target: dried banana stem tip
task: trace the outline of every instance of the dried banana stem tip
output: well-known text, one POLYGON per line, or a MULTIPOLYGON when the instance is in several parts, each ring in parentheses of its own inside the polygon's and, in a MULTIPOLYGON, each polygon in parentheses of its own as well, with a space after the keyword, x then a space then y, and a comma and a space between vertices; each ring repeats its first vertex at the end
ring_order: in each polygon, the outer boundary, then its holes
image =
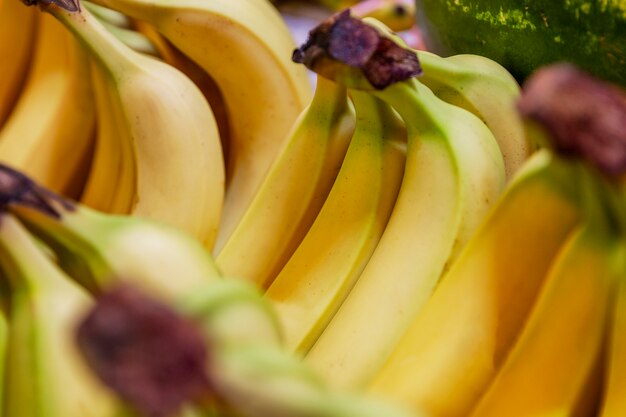
POLYGON ((208 390, 209 383, 205 371, 208 352, 204 339, 192 323, 175 312, 168 306, 150 298, 131 286, 125 285, 111 290, 100 297, 95 307, 81 324, 78 331, 78 344, 89 365, 104 382, 138 410, 150 417, 169 416, 180 410, 183 405, 196 399, 208 390))
POLYGON ((613 177, 626 173, 626 93, 615 86, 595 78, 568 63, 558 63, 538 69, 523 85, 523 93, 518 103, 518 108, 523 116, 540 124, 547 132, 555 150, 561 154, 580 157, 588 161, 599 169, 606 175, 613 177))
POLYGON ((299 48, 294 51, 292 58, 294 62, 301 63, 314 72, 350 87, 366 89, 370 88, 383 89, 389 85, 420 75, 422 71, 415 51, 403 48, 371 26, 361 20, 350 15, 351 10, 347 9, 328 18, 310 31, 307 41, 299 48))
POLYGON ((28 6, 44 5, 45 6, 53 4, 69 12, 75 12, 80 11, 80 4, 79 0, 22 0, 23 3, 28 6))

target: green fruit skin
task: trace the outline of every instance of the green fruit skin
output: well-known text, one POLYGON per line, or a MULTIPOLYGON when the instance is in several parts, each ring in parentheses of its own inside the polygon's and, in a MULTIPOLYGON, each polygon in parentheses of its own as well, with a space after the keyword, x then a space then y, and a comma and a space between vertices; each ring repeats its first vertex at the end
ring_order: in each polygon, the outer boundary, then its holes
POLYGON ((469 53, 486 56, 502 64, 521 82, 533 71, 543 65, 559 61, 568 61, 596 76, 626 87, 626 0, 416 0, 416 19, 422 30, 427 49, 442 55, 469 53))

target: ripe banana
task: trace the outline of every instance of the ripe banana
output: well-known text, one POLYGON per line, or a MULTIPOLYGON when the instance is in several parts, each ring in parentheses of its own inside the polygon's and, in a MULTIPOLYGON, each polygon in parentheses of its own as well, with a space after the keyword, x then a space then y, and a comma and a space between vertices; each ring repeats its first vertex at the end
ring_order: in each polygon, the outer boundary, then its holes
POLYGON ((0 267, 10 286, 10 313, 9 336, 6 366, 4 417, 105 417, 110 415, 115 400, 86 367, 75 344, 75 326, 93 302, 86 292, 64 275, 44 253, 21 224, 11 215, 3 213, 0 220, 0 267))
POLYGON ((311 87, 305 70, 289 61, 294 45, 289 31, 277 10, 269 2, 254 0, 177 0, 97 0, 96 3, 116 9, 139 20, 144 20, 153 25, 181 51, 203 68, 218 84, 226 104, 230 130, 229 158, 226 162, 226 191, 223 214, 215 253, 219 252, 237 224, 256 193, 270 165, 274 160, 296 118, 311 98, 311 87))
MULTIPOLYGON (((617 267, 622 251, 614 232, 606 223, 607 215, 605 211, 585 214, 590 217, 569 237, 555 258, 527 320, 496 376, 470 415, 474 417, 498 416, 561 415, 592 415, 599 384, 598 369, 602 364, 601 359, 611 296, 618 273, 617 267)), ((598 196, 591 194, 589 200, 599 200, 598 196)))
POLYGON ((54 194, 40 187, 19 173, 0 164, 0 198, 33 232, 37 237, 46 242, 57 256, 59 264, 71 277, 96 294, 121 281, 131 282, 144 290, 162 298, 171 299, 219 278, 219 274, 209 253, 196 239, 168 225, 130 216, 116 216, 98 212, 54 194))
POLYGON ((335 180, 354 130, 354 112, 345 88, 335 83, 319 78, 313 99, 294 124, 286 142, 264 179, 257 193, 235 229, 221 249, 216 252, 216 263, 226 276, 241 277, 256 283, 261 287, 267 288, 294 251, 313 222, 335 180))
POLYGON ((617 417, 625 415, 626 411, 626 279, 622 275, 618 281, 610 314, 611 315, 608 344, 608 350, 606 362, 604 391, 601 408, 598 415, 602 417, 617 417))
POLYGON ((581 221, 582 213, 574 179, 579 174, 565 162, 555 157, 547 150, 541 150, 531 157, 515 177, 481 226, 454 263, 420 313, 416 316, 384 366, 368 388, 370 392, 437 416, 466 416, 501 364, 523 325, 554 258, 568 237, 581 221))
POLYGON ((209 74, 185 55, 160 34, 153 26, 143 21, 135 21, 134 25, 137 30, 148 38, 157 50, 162 60, 175 67, 187 75, 199 88, 209 103, 215 117, 217 123, 221 141, 224 159, 228 160, 229 133, 228 116, 223 96, 215 80, 211 78, 209 74))
POLYGON ((37 28, 37 12, 32 9, 27 9, 17 1, 7 0, 0 0, 0 59, 3 63, 0 67, 0 128, 2 127, 11 112, 25 81, 32 55, 37 28))
POLYGON ((127 214, 131 212, 136 198, 136 170, 135 155, 132 144, 133 139, 125 125, 124 119, 118 103, 110 93, 107 81, 107 75, 101 67, 91 60, 90 73, 98 119, 93 158, 89 173, 82 193, 80 197, 80 202, 94 209, 114 214, 127 214))
POLYGON ((62 22, 85 44, 106 77, 107 91, 117 116, 118 129, 124 129, 126 135, 118 139, 128 143, 122 144, 122 154, 128 146, 133 151, 135 195, 129 212, 134 215, 166 222, 193 235, 210 248, 214 243, 221 214, 224 189, 224 169, 220 141, 214 117, 207 102, 197 87, 182 73, 169 65, 131 50, 112 35, 84 8, 77 12, 68 12, 53 4, 40 4, 41 8, 50 13, 62 22))
MULTIPOLYGON (((486 57, 470 54, 457 55, 444 58, 428 51, 416 50, 423 72, 419 80, 431 89, 440 99, 470 111, 482 120, 494 134, 504 158, 507 180, 511 179, 514 174, 537 147, 527 136, 521 117, 515 106, 516 102, 520 95, 520 86, 510 73, 498 63, 486 57)), ((375 27, 401 44, 404 43, 399 36, 393 34, 389 28, 377 19, 365 18, 362 20, 375 27)))
POLYGON ((347 295, 364 268, 382 235, 394 205, 404 171, 405 153, 397 144, 406 142, 406 129, 398 116, 389 106, 367 93, 354 90, 351 94, 357 116, 356 129, 336 180, 315 221, 294 253, 265 293, 277 312, 284 330, 287 349, 302 354, 306 353, 326 326, 347 295))
POLYGON ((27 173, 55 191, 74 198, 79 196, 86 178, 92 151, 96 117, 92 88, 89 79, 89 56, 67 30, 51 16, 41 14, 32 64, 23 90, 9 118, 0 132, 0 160, 27 173))

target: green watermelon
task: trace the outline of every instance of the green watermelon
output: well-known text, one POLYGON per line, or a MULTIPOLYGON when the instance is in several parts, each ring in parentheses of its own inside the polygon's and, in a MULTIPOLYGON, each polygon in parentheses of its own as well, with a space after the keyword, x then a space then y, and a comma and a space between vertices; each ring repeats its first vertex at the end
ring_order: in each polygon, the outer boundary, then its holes
POLYGON ((486 56, 502 64, 521 82, 534 70, 542 65, 558 61, 568 61, 601 78, 626 86, 626 0, 416 0, 416 17, 428 49, 442 55, 470 53, 486 56))

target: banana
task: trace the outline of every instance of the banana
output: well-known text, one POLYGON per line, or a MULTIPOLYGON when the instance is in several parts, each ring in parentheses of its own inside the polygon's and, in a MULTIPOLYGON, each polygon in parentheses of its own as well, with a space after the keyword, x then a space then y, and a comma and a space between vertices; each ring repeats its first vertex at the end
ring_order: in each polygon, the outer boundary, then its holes
POLYGON ((120 107, 109 92, 106 72, 92 61, 90 68, 90 73, 98 119, 93 158, 89 173, 82 193, 80 197, 80 202, 94 209, 114 214, 126 214, 131 213, 136 194, 136 167, 130 132, 125 128, 123 116, 120 112, 120 107))
POLYGON ((501 364, 523 325, 554 258, 568 237, 581 221, 582 214, 574 181, 578 173, 545 149, 532 156, 509 185, 481 226, 454 263, 420 313, 415 318, 367 390, 373 394, 385 397, 438 416, 466 416, 501 364))
POLYGON ((153 26, 143 21, 135 21, 134 26, 136 30, 145 35, 151 42, 157 50, 160 57, 166 62, 175 67, 187 75, 199 88, 209 103, 214 114, 217 123, 223 150, 224 160, 228 159, 229 134, 228 117, 223 96, 215 80, 210 77, 210 75, 185 55, 160 34, 153 26))
MULTIPOLYGON (((461 54, 444 58, 427 51, 415 50, 423 70, 420 81, 431 89, 440 99, 470 111, 482 120, 494 134, 504 158, 507 180, 511 179, 514 174, 537 147, 527 135, 520 115, 515 106, 521 90, 519 84, 508 71, 498 63, 488 58, 473 54, 461 54)), ((392 33, 390 28, 375 18, 367 17, 363 20, 395 40, 400 44, 404 44, 400 37, 392 33)))
POLYGON ((604 392, 600 411, 598 412, 598 416, 605 417, 618 417, 626 414, 626 280, 622 275, 617 284, 615 294, 615 299, 612 305, 608 344, 608 350, 605 374, 605 379, 604 392))
POLYGON ((89 371, 75 344, 75 326, 93 302, 86 292, 64 275, 44 253, 24 228, 12 215, 3 212, 0 223, 0 267, 10 286, 10 310, 9 339, 6 367, 5 403, 2 415, 6 417, 88 417, 109 416, 115 400, 89 371))
POLYGON ((356 129, 336 180, 322 208, 302 242, 265 293, 277 312, 284 330, 287 349, 302 354, 308 351, 347 295, 372 254, 385 228, 395 202, 404 170, 405 154, 396 144, 406 142, 406 130, 402 122, 389 106, 367 93, 355 90, 351 92, 357 115, 356 129))
POLYGON ((12 110, 17 100, 27 75, 34 47, 35 38, 37 30, 37 14, 35 10, 25 8, 18 1, 6 0, 0 0, 0 59, 3 63, 0 67, 0 128, 2 127, 12 110))
POLYGON ((187 76, 169 65, 131 50, 109 33, 86 9, 76 12, 68 12, 54 4, 39 4, 43 10, 52 14, 69 28, 87 47, 105 75, 108 94, 127 135, 119 140, 127 142, 126 137, 130 138, 135 168, 135 195, 130 208, 131 214, 168 223, 190 233, 211 249, 215 240, 221 214, 224 189, 224 167, 219 136, 211 109, 199 90, 187 76))
POLYGON ((264 179, 257 193, 235 229, 221 249, 217 248, 216 263, 225 275, 241 277, 256 283, 261 287, 267 288, 303 238, 321 208, 338 172, 354 130, 355 121, 353 108, 348 98, 346 89, 330 81, 319 78, 317 84, 315 94, 309 105, 301 114, 294 124, 286 142, 264 179))
POLYGON ((341 79, 351 87, 371 90, 372 94, 390 104, 403 118, 408 131, 406 164, 402 183, 394 209, 379 243, 360 277, 331 321, 304 359, 338 387, 363 387, 383 364, 402 334, 430 296, 441 275, 470 237, 502 190, 505 178, 502 157, 492 134, 480 120, 465 110, 441 101, 426 87, 412 78, 374 89, 371 83, 363 79, 366 73, 380 81, 388 74, 415 75, 415 54, 411 51, 401 49, 373 28, 344 12, 333 17, 317 28, 323 33, 312 32, 312 37, 295 55, 296 59, 306 63, 313 71, 341 79), (352 62, 358 62, 370 71, 361 73, 358 65, 344 65, 331 53, 344 54, 352 62), (333 51, 324 57, 314 39, 322 39, 333 47, 333 51), (377 63, 396 62, 381 72, 376 72, 377 63), (353 29, 356 36, 346 38, 341 34, 353 29), (363 42, 363 48, 354 46, 350 41, 363 42), (368 49, 381 51, 381 56, 371 53, 368 49), (384 48, 390 48, 388 57, 383 55, 384 48), (369 55, 378 61, 367 61, 369 55), (350 57, 351 50, 358 52, 350 57), (367 51, 360 57, 360 50, 367 51), (398 59, 405 56, 406 62, 398 59), (377 303, 371 300, 386 300, 377 303))
MULTIPOLYGON (((595 213, 585 213, 589 218, 572 233, 554 259, 543 285, 526 321, 515 342, 492 382, 470 415, 474 417, 498 416, 561 415, 592 415, 597 399, 599 381, 598 374, 604 345, 611 294, 615 286, 622 249, 611 227, 606 220, 609 216, 597 209, 595 213)), ((597 195, 590 194, 585 201, 601 200, 597 195)))
POLYGON ((504 182, 504 171, 501 156, 492 135, 474 116, 463 110, 441 102, 422 84, 407 81, 373 93, 394 106, 403 117, 409 131, 406 168, 397 201, 381 240, 362 274, 336 314, 306 357, 307 361, 339 386, 352 387, 364 385, 382 365, 402 334, 430 296, 441 275, 470 237, 502 189, 504 182), (387 302, 372 303, 376 299, 387 302), (391 286, 389 277, 395 277, 391 286), (362 316, 364 311, 368 311, 367 317, 362 316))
POLYGON ((158 297, 169 299, 179 296, 220 277, 210 254, 197 240, 175 228, 165 224, 129 216, 115 216, 95 211, 54 194, 40 187, 21 174, 0 164, 0 198, 33 232, 37 237, 48 244, 58 258, 59 265, 72 277, 93 293, 98 294, 121 281, 128 281, 158 297))
POLYGON ((223 95, 229 119, 230 133, 229 158, 226 162, 226 191, 223 214, 215 254, 219 251, 236 226, 259 187, 270 165, 274 160, 296 118, 311 99, 311 87, 305 70, 289 61, 294 45, 289 31, 277 10, 269 3, 256 0, 176 0, 164 0, 156 2, 152 0, 96 0, 97 3, 120 11, 139 20, 144 20, 155 26, 169 41, 206 71, 217 83, 223 95))
POLYGON ((0 132, 0 160, 27 173, 57 192, 75 198, 79 196, 85 181, 91 157, 96 118, 92 87, 89 78, 89 60, 87 54, 66 29, 51 16, 43 15, 39 17, 39 27, 33 59, 25 86, 9 118, 0 132))

